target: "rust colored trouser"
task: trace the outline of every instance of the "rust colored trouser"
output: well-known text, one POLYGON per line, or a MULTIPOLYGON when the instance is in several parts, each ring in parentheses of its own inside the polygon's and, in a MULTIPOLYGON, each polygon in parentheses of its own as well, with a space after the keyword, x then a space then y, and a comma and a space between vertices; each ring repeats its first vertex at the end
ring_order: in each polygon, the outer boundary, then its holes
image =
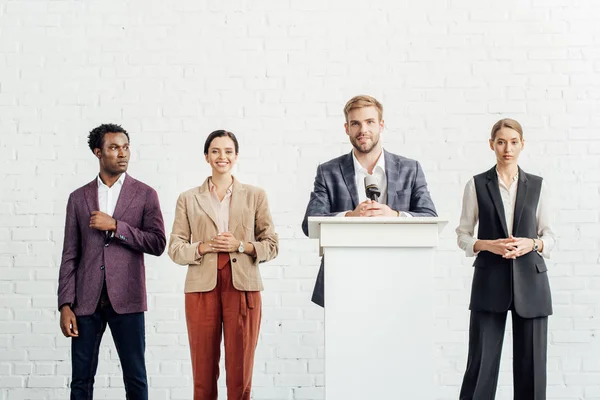
POLYGON ((218 253, 217 286, 210 292, 186 293, 185 298, 186 317, 191 356, 194 385, 194 400, 217 400, 217 382, 219 375, 220 347, 222 333, 224 337, 227 400, 250 400, 251 385, 255 351, 258 339, 261 317, 261 299, 260 292, 239 291, 233 287, 230 259, 228 253, 218 253))

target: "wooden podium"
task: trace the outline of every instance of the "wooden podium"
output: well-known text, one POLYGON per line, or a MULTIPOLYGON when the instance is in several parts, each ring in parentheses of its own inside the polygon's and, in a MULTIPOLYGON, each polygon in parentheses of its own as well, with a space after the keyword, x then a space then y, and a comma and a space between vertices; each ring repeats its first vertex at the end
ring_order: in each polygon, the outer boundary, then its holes
POLYGON ((360 218, 338 217, 309 217, 309 237, 319 239, 320 252, 325 258, 325 400, 433 400, 434 390, 434 292, 433 269, 439 233, 448 222, 439 218, 365 217, 360 218))

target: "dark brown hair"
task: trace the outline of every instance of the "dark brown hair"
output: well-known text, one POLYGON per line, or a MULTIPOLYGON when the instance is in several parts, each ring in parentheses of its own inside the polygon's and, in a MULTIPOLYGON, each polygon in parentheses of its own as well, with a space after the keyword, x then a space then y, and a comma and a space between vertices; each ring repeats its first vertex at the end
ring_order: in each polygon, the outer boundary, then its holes
POLYGON ((239 153, 239 145, 237 139, 233 133, 225 130, 216 130, 210 133, 205 142, 204 147, 204 154, 207 155, 211 144, 214 139, 218 137, 229 137, 233 141, 236 155, 239 153))

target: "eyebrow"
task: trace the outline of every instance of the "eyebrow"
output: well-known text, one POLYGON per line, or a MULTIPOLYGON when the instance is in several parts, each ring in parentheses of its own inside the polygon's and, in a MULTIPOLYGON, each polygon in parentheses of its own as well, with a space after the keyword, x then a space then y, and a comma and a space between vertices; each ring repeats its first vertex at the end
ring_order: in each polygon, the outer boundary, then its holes
MULTIPOLYGON (((374 121, 377 119, 373 118, 368 118, 363 121, 374 121)), ((350 123, 359 122, 361 121, 358 120, 350 120, 350 123)))

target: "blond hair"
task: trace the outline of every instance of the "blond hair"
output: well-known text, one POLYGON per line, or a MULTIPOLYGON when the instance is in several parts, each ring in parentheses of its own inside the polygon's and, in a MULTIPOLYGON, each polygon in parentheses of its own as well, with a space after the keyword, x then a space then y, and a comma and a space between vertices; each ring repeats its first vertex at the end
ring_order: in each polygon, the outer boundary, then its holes
POLYGON ((491 133, 491 140, 494 140, 498 131, 503 128, 509 128, 514 130, 519 133, 521 141, 523 138, 523 130, 521 124, 517 121, 509 118, 505 118, 500 120, 496 122, 492 128, 491 133))
POLYGON ((376 108, 378 112, 380 121, 382 120, 383 112, 383 107, 381 103, 372 96, 364 95, 358 95, 349 100, 344 107, 344 113, 346 121, 348 121, 348 116, 349 112, 353 110, 372 106, 376 108))

